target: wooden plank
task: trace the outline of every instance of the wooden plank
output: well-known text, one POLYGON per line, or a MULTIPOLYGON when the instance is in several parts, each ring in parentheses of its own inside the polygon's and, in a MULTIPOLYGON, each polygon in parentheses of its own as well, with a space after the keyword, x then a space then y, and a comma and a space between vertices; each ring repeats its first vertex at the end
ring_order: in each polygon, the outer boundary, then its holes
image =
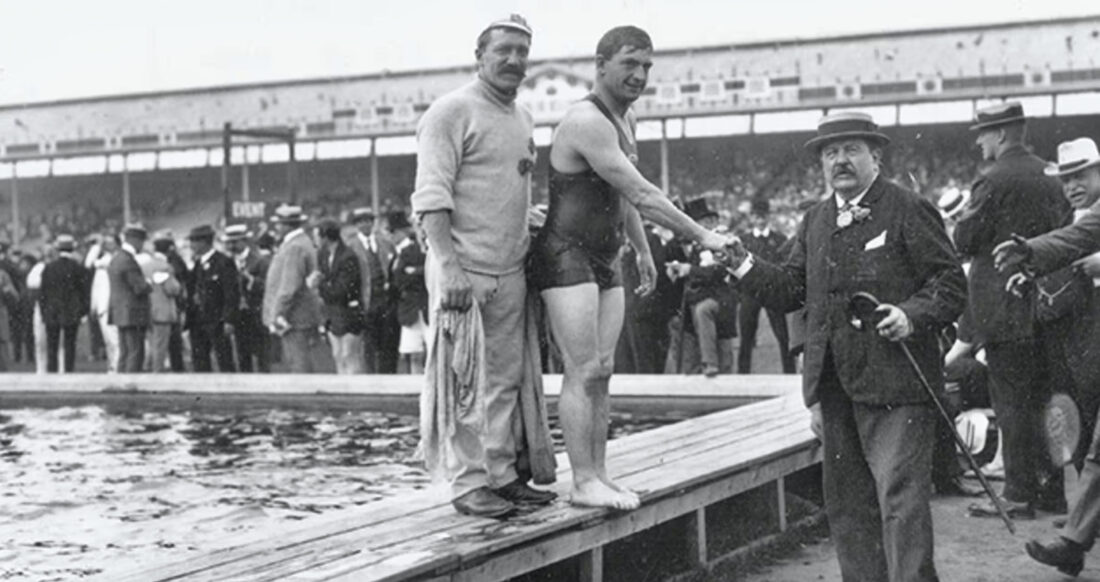
POLYGON ((706 527, 706 507, 700 507, 690 514, 688 525, 688 557, 690 562, 694 568, 704 568, 708 562, 708 551, 706 527))
POLYGON ((742 472, 703 486, 684 495, 667 498, 629 513, 613 516, 597 526, 582 530, 570 530, 537 544, 529 544, 505 554, 495 555, 485 562, 453 574, 452 582, 482 582, 504 579, 526 573, 604 544, 611 539, 619 539, 636 532, 670 520, 693 510, 733 496, 753 487, 761 476, 776 478, 820 462, 821 448, 807 446, 767 462, 755 471, 742 472))
POLYGON ((578 582, 603 582, 603 546, 598 546, 581 554, 579 559, 578 570, 578 582))
POLYGON ((785 496, 785 477, 781 477, 776 481, 777 497, 777 507, 779 532, 783 532, 786 531, 788 527, 787 512, 785 496))
MULTIPOLYGON (((431 501, 429 497, 422 496, 411 508, 406 498, 396 500, 397 504, 391 507, 373 506, 370 517, 336 520, 321 527, 316 526, 273 540, 266 540, 260 544, 213 553, 175 568, 158 568, 155 573, 159 579, 166 579, 217 568, 236 570, 229 564, 243 560, 253 563, 265 554, 277 553, 285 556, 298 545, 310 546, 310 551, 325 551, 348 542, 349 537, 359 542, 360 530, 370 529, 377 539, 378 527, 391 519, 394 527, 419 519, 428 521, 445 529, 452 526, 460 527, 470 518, 458 518, 445 502, 431 501), (456 524, 446 517, 459 520, 456 524), (318 544, 329 549, 316 548, 318 544)), ((739 410, 725 412, 705 417, 707 421, 719 426, 734 427, 729 438, 736 440, 738 434, 743 436, 750 428, 738 421, 747 416, 775 413, 789 409, 782 403, 761 402, 739 410)), ((634 449, 652 455, 658 452, 641 445, 652 440, 674 447, 683 445, 670 437, 678 431, 663 427, 652 431, 621 439, 612 443, 632 444, 634 449), (649 435, 658 432, 671 434, 649 435)), ((719 439, 720 442, 710 441, 715 447, 728 446, 727 439, 719 439)), ((132 580, 148 580, 151 573, 144 573, 132 580)), ((612 457, 612 470, 615 475, 616 458, 612 457)), ((413 533, 419 538, 424 532, 420 530, 413 533)), ((359 560, 368 555, 360 551, 359 560)), ((685 426, 693 425, 696 421, 688 421, 685 426)), ((579 522, 579 518, 575 516, 571 520, 579 522)), ((374 549, 368 543, 365 549, 374 549)), ((568 470, 563 466, 562 474, 568 470)), ((445 558, 440 563, 448 563, 445 558)), ((387 541, 393 538, 383 537, 387 541)), ((600 510, 584 510, 590 512, 600 510)))

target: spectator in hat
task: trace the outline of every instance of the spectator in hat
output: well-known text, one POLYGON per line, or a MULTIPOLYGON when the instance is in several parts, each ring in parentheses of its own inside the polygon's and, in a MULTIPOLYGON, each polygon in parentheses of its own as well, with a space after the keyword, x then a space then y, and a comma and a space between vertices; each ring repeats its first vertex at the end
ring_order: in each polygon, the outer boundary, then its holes
MULTIPOLYGON (((745 374, 751 373, 752 365, 752 357, 755 345, 760 313, 762 308, 767 315, 772 332, 776 339, 783 373, 790 374, 795 373, 795 362, 789 348, 789 338, 785 315, 781 312, 765 308, 752 294, 741 294, 740 299, 739 317, 740 327, 740 344, 738 354, 738 373, 745 374)), ((770 222, 770 204, 766 198, 758 197, 753 199, 750 217, 750 228, 742 238, 745 248, 751 253, 777 264, 783 260, 781 250, 788 237, 772 229, 770 222)))
POLYGON ((303 228, 307 219, 300 206, 285 204, 277 207, 272 219, 282 241, 274 256, 266 277, 263 307, 263 322, 273 334, 280 335, 284 359, 290 373, 316 373, 323 372, 314 352, 323 348, 317 329, 323 323, 320 298, 307 284, 307 278, 318 269, 317 254, 313 242, 303 228))
POLYGON ((85 273, 76 255, 76 241, 70 234, 61 234, 55 240, 53 245, 59 255, 45 267, 42 273, 41 301, 42 317, 45 326, 47 342, 47 372, 54 373, 59 371, 59 350, 63 349, 64 355, 63 372, 74 372, 77 332, 82 318, 88 313, 90 297, 87 292, 85 273))
POLYGON ((366 315, 366 324, 364 332, 364 347, 365 369, 368 374, 395 372, 396 354, 391 357, 384 351, 389 338, 387 326, 392 318, 391 302, 389 297, 390 277, 390 266, 394 256, 394 248, 388 238, 376 232, 374 212, 369 208, 363 207, 351 211, 350 219, 357 232, 347 243, 359 262, 361 299, 366 315))
POLYGON ((392 270, 393 292, 396 298, 396 310, 400 332, 400 341, 398 351, 400 357, 399 373, 423 374, 427 345, 427 319, 428 297, 424 276, 424 266, 426 257, 417 233, 404 212, 394 212, 388 218, 390 231, 398 241, 392 270))
POLYGON ((165 235, 169 233, 158 233, 153 239, 153 253, 140 262, 145 276, 151 285, 150 299, 151 323, 148 339, 148 369, 154 373, 162 373, 170 361, 169 350, 173 328, 180 324, 180 310, 177 300, 183 293, 183 286, 167 256, 175 243, 165 235))
POLYGON ((227 251, 235 261, 240 281, 240 306, 238 316, 238 323, 235 334, 239 371, 269 373, 270 369, 269 333, 262 320, 264 288, 267 272, 271 262, 271 256, 258 252, 250 243, 251 235, 246 224, 227 226, 223 236, 223 242, 227 251))
MULTIPOLYGON (((22 354, 24 341, 19 341, 32 331, 28 330, 31 318, 22 301, 18 301, 8 308, 11 340, 10 344, 13 349, 15 361, 19 361, 22 354)), ((5 241, 0 241, 0 269, 6 272, 20 297, 25 296, 25 283, 26 271, 21 270, 15 256, 11 253, 10 245, 5 241)), ((28 360, 33 361, 33 352, 28 351, 28 360)))
MULTIPOLYGON (((1046 167, 1045 174, 1061 179, 1064 194, 1074 209, 1074 224, 1034 238, 1021 245, 1011 245, 1025 249, 1026 265, 1032 274, 1057 273, 1058 269, 1069 269, 1069 276, 1055 298, 1049 291, 1045 296, 1055 301, 1060 297, 1076 295, 1081 299, 1069 305, 1068 313, 1056 323, 1058 333, 1045 335, 1065 366, 1061 368, 1071 387, 1070 393, 1080 409, 1081 435, 1092 435, 1084 440, 1077 454, 1083 456, 1067 522, 1059 535, 1045 542, 1032 540, 1025 546, 1030 557, 1074 576, 1083 568, 1085 555, 1094 544, 1100 522, 1100 434, 1095 430, 1100 402, 1100 362, 1096 357, 1096 347, 1100 334, 1100 252, 1100 230, 1094 207, 1100 200, 1100 153, 1095 142, 1086 137, 1059 144, 1057 162, 1046 167)), ((1004 244, 995 251, 1004 263, 1004 244)), ((1021 284, 1020 274, 1009 280, 1014 284, 1021 284)), ((1004 269, 1010 274, 1015 269, 1004 269)))
POLYGON ((142 252, 147 236, 146 228, 138 222, 123 227, 121 248, 112 256, 108 268, 110 291, 108 323, 118 329, 119 342, 117 371, 121 373, 141 373, 145 358, 145 335, 151 323, 151 310, 150 295, 152 287, 145 278, 136 256, 142 252))
POLYGON ((175 373, 181 373, 185 371, 184 345, 182 334, 183 329, 182 320, 187 308, 188 297, 187 290, 190 273, 186 263, 179 253, 172 230, 163 230, 158 233, 154 242, 155 248, 164 255, 166 259, 171 266, 174 274, 182 285, 180 293, 175 298, 179 318, 171 327, 168 343, 168 354, 171 370, 175 373))
POLYGON ((192 229, 188 236, 191 245, 194 262, 189 279, 187 321, 191 342, 193 367, 195 372, 212 372, 211 351, 216 354, 219 372, 237 372, 232 343, 238 316, 240 298, 239 277, 235 262, 213 246, 215 231, 211 225, 201 225, 192 229))
MULTIPOLYGON (((1028 238, 1065 225, 1071 213, 1058 180, 1043 173, 1045 162, 1027 150, 1024 108, 1017 102, 1008 102, 978 111, 972 130, 977 132, 976 143, 984 160, 993 163, 974 183, 971 198, 959 217, 953 235, 959 254, 970 259, 968 307, 976 338, 986 349, 993 405, 1004 438, 1005 486, 1002 493, 1008 513, 1015 518, 1034 518, 1036 509, 1063 512, 1067 508, 1061 471, 1053 467, 1041 443, 1039 414, 1050 395, 1047 379, 1051 368, 1038 336, 1034 298, 1021 299, 1005 292, 1009 274, 995 270, 992 250, 1015 234, 1028 238)), ((969 512, 974 516, 998 517, 997 508, 989 501, 972 505, 969 512)))
POLYGON ((12 309, 18 302, 19 294, 14 282, 6 269, 0 269, 0 372, 5 372, 9 370, 12 338, 10 316, 12 309))
POLYGON ((930 505, 932 455, 938 411, 903 351, 891 342, 906 341, 916 363, 937 390, 943 390, 943 371, 938 332, 958 319, 966 304, 965 276, 935 205, 879 175, 883 149, 890 141, 867 114, 846 112, 823 117, 816 136, 804 145, 808 151, 817 156, 833 194, 809 209, 798 228, 793 248, 780 265, 736 247, 730 249, 731 270, 742 293, 755 294, 765 307, 787 312, 806 306, 807 330, 803 384, 805 404, 811 409, 812 427, 824 443, 823 477, 826 514, 844 580, 938 581, 933 556, 933 532, 930 505), (857 292, 871 293, 882 302, 875 312, 881 318, 874 329, 857 329, 850 324, 849 299, 857 292))
POLYGON ((19 273, 16 287, 21 289, 19 308, 13 316, 12 332, 13 336, 14 360, 35 363, 35 342, 33 321, 37 299, 37 293, 26 288, 27 276, 38 261, 34 254, 26 253, 19 257, 19 273))
POLYGON ((319 269, 307 279, 311 287, 317 289, 324 304, 324 323, 338 374, 359 374, 363 372, 363 350, 362 339, 364 316, 361 303, 359 264, 355 256, 342 240, 340 226, 335 220, 325 219, 317 227, 318 236, 321 246, 318 256, 319 269))

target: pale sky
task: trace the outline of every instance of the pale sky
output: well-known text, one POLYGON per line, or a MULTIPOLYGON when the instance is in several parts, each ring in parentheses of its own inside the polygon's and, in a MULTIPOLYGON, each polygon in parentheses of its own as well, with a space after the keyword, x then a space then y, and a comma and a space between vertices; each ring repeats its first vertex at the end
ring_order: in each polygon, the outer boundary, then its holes
POLYGON ((591 54, 600 35, 613 25, 634 24, 647 29, 658 49, 989 23, 1100 14, 1098 0, 924 0, 904 3, 885 0, 753 0, 473 0, 67 0, 3 0, 0 12, 0 104, 25 103, 59 99, 278 80, 285 80, 470 64, 476 35, 490 21, 516 11, 527 17, 535 32, 532 54, 534 59, 591 54))

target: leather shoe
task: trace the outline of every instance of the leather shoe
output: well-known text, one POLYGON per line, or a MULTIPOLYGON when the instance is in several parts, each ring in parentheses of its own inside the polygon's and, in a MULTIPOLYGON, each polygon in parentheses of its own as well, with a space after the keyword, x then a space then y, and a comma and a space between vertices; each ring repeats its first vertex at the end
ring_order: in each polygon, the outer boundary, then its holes
MULTIPOLYGON (((1013 519, 1030 520, 1036 518, 1035 509, 1031 503, 1006 500, 1002 498, 1001 501, 1003 507, 1008 516, 1013 519)), ((973 504, 968 507, 968 512, 971 517, 1001 517, 995 504, 990 500, 986 500, 982 502, 973 504)))
POLYGON ((545 505, 550 503, 555 500, 558 496, 556 492, 535 489, 529 486, 524 482, 518 479, 506 485, 493 490, 495 494, 504 499, 513 503, 523 505, 545 505))
POLYGON ((1056 567, 1059 571, 1071 576, 1077 576, 1083 568, 1085 551, 1083 546, 1062 536, 1049 543, 1043 544, 1035 540, 1030 540, 1025 547, 1029 556, 1041 563, 1056 567))
POLYGON ((935 484, 935 490, 938 495, 944 496, 967 497, 977 497, 984 494, 984 489, 979 486, 972 485, 965 481, 959 477, 954 477, 935 484))
POLYGON ((461 514, 480 517, 501 518, 514 513, 517 508, 515 504, 499 496, 487 487, 480 487, 464 494, 452 500, 452 505, 461 514))

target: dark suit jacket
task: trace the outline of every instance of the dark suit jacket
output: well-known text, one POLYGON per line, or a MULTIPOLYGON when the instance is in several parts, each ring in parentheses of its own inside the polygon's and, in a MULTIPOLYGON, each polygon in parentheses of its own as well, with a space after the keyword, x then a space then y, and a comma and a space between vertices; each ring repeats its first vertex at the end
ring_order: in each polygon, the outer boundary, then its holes
POLYGON ((338 335, 361 333, 364 319, 360 300, 361 294, 359 264, 355 255, 342 241, 330 249, 319 250, 318 263, 322 277, 318 290, 324 304, 324 316, 326 326, 331 333, 338 335), (330 265, 330 252, 332 257, 330 265))
POLYGON ((189 328, 198 325, 210 325, 224 323, 237 324, 238 318, 240 285, 235 261, 219 251, 215 251, 206 264, 202 265, 201 258, 197 258, 189 278, 187 324, 189 328))
POLYGON ((426 255, 415 240, 412 240, 397 249, 392 271, 392 283, 397 293, 397 313, 398 323, 403 326, 414 325, 418 320, 418 316, 422 313, 426 316, 428 308, 428 296, 426 288, 424 268, 426 255))
POLYGON ((837 206, 832 196, 809 209, 798 229, 792 251, 782 266, 759 259, 740 281, 740 289, 754 294, 766 307, 789 313, 805 305, 808 317, 803 384, 806 405, 815 405, 827 357, 832 357, 839 383, 853 401, 877 404, 923 403, 929 399, 900 348, 872 332, 857 331, 850 324, 846 306, 855 292, 870 292, 882 302, 893 304, 905 311, 915 330, 906 342, 927 378, 942 390, 942 361, 936 332, 956 320, 966 306, 966 279, 937 210, 929 202, 879 176, 860 203, 872 210, 869 218, 841 229, 836 226, 837 206))
POLYGON ((127 251, 119 249, 112 258, 108 267, 108 273, 110 285, 110 297, 108 323, 120 327, 148 327, 151 322, 150 283, 145 280, 142 270, 134 257, 127 251))
POLYGON ((1029 238, 1067 224, 1072 212, 1063 195, 1059 180, 1043 175, 1044 161, 1030 153, 1021 145, 1006 151, 973 185, 971 200, 958 222, 954 235, 959 254, 972 258, 969 276, 970 308, 977 339, 984 343, 999 342, 1030 338, 1035 335, 1034 304, 1005 292, 1005 285, 1010 273, 1000 273, 993 266, 992 250, 996 245, 1009 239, 1013 233, 1029 238))
POLYGON ((47 265, 42 272, 42 281, 40 303, 43 321, 46 325, 67 326, 78 325, 89 309, 90 295, 86 285, 86 273, 81 264, 70 256, 62 255, 47 265))
POLYGON ((253 247, 244 261, 243 268, 239 269, 241 298, 242 309, 246 309, 257 314, 262 312, 266 275, 272 259, 269 255, 262 255, 253 247))
POLYGON ((1028 262, 1039 274, 1048 273, 1069 265, 1073 261, 1100 250, 1100 204, 1072 224, 1028 240, 1028 245, 1033 253, 1028 262))
POLYGON ((754 235, 750 228, 742 237, 744 247, 756 256, 762 257, 769 261, 778 262, 782 261, 784 257, 780 251, 787 239, 784 235, 771 229, 766 236, 758 237, 754 235))

